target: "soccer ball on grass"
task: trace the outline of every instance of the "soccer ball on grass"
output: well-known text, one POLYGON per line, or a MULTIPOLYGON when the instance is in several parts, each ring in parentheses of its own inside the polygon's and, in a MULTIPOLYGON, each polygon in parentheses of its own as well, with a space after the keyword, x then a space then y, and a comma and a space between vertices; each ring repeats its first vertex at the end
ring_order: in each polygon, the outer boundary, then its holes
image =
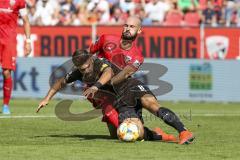
POLYGON ((140 133, 139 127, 135 123, 131 122, 125 122, 121 123, 117 130, 117 132, 118 138, 122 141, 128 142, 132 142, 136 141, 139 137, 140 133))

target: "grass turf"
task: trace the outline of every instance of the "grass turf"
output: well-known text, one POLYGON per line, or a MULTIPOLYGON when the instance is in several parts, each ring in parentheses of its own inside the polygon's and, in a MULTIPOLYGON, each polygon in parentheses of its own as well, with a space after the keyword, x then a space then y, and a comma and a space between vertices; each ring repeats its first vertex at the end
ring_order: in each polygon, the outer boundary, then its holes
MULTIPOLYGON (((144 142, 126 143, 111 139, 108 135, 108 131, 105 124, 101 122, 101 117, 87 121, 63 121, 55 117, 54 111, 54 107, 58 101, 52 101, 47 107, 42 109, 38 114, 34 113, 39 101, 40 100, 27 100, 29 99, 19 100, 14 99, 11 103, 11 109, 13 117, 0 115, 0 159, 5 160, 16 159, 20 160, 33 159, 44 160, 48 159, 55 160, 78 160, 89 159, 93 160, 97 159, 112 160, 135 159, 133 160, 144 159, 151 159, 191 160, 226 159, 237 160, 240 156, 240 141, 238 138, 240 127, 239 123, 240 117, 240 103, 229 104, 213 103, 197 103, 181 102, 177 103, 167 102, 163 102, 162 104, 176 112, 181 118, 185 125, 195 133, 196 138, 193 144, 189 145, 180 145, 171 143, 155 142, 144 142), (41 117, 33 117, 35 116, 43 116, 41 117)), ((145 125, 151 128, 159 126, 167 132, 177 135, 176 131, 165 124, 160 120, 151 115, 147 112, 144 112, 145 121, 145 125)), ((84 112, 91 109, 90 104, 84 101, 79 102, 75 102, 71 108, 72 113, 84 112)))

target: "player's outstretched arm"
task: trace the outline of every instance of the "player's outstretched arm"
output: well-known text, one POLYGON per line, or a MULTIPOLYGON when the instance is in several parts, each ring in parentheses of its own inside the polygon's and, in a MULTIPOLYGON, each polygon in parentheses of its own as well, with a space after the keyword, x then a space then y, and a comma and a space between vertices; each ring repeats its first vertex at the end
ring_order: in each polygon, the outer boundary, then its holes
POLYGON ((45 107, 56 93, 62 88, 66 85, 65 78, 61 78, 57 80, 49 90, 47 94, 44 99, 40 102, 36 111, 37 113, 39 112, 41 108, 45 107))
POLYGON ((128 64, 125 68, 111 79, 111 84, 114 85, 115 85, 123 81, 132 75, 136 72, 136 68, 132 67, 134 66, 129 65, 128 64))

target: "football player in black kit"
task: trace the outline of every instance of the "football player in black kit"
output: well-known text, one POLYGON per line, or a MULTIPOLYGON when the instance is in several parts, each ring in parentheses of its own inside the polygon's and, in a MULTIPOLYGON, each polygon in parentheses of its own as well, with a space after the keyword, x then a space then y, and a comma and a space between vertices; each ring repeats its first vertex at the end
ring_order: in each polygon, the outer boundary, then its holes
POLYGON ((140 139, 149 140, 176 141, 176 139, 173 135, 169 135, 157 128, 153 131, 143 126, 142 111, 142 107, 146 109, 150 112, 156 116, 160 118, 167 124, 171 126, 176 129, 179 133, 179 144, 187 144, 191 143, 194 139, 193 133, 187 130, 176 114, 167 108, 160 106, 156 98, 150 90, 140 81, 134 78, 129 78, 121 82, 116 84, 112 79, 113 76, 117 74, 121 71, 118 67, 103 59, 100 59, 89 54, 84 50, 78 50, 73 53, 72 60, 75 68, 64 77, 55 82, 48 92, 47 96, 41 101, 38 107, 37 112, 43 107, 47 105, 53 96, 62 88, 68 83, 75 82, 73 81, 79 80, 86 84, 90 87, 84 91, 83 95, 87 97, 102 97, 106 95, 108 96, 109 104, 113 104, 113 105, 117 110, 119 114, 119 123, 127 121, 131 121, 137 124, 140 130, 140 139))

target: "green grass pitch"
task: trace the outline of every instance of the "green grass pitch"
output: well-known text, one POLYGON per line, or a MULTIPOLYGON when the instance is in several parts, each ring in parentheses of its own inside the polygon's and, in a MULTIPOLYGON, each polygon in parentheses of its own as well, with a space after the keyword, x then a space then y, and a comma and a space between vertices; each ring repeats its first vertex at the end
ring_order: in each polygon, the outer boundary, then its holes
MULTIPOLYGON (((218 160, 222 159, 236 160, 240 159, 240 142, 239 138, 240 124, 240 103, 234 103, 225 104, 219 103, 200 103, 180 102, 176 103, 170 102, 162 102, 162 104, 176 112, 189 129, 195 133, 196 138, 193 144, 189 145, 180 145, 171 143, 155 142, 144 142, 126 143, 115 140, 109 138, 107 129, 105 124, 101 122, 101 117, 87 121, 77 121, 73 122, 67 121, 63 121, 55 117, 54 107, 59 100, 52 101, 47 107, 42 109, 38 114, 34 113, 40 100, 31 100, 27 99, 21 100, 14 99, 11 103, 12 116, 3 116, 0 112, 0 160, 85 160, 97 160, 101 159, 106 160, 143 160, 147 159, 152 160, 212 160, 210 159, 218 160)), ((145 120, 145 125, 151 128, 159 126, 168 133, 174 133, 177 137, 177 132, 165 124, 159 119, 154 118, 148 112, 144 112, 145 120)), ((71 113, 77 113, 84 112, 91 109, 90 104, 84 101, 76 101, 71 109, 71 113)))

